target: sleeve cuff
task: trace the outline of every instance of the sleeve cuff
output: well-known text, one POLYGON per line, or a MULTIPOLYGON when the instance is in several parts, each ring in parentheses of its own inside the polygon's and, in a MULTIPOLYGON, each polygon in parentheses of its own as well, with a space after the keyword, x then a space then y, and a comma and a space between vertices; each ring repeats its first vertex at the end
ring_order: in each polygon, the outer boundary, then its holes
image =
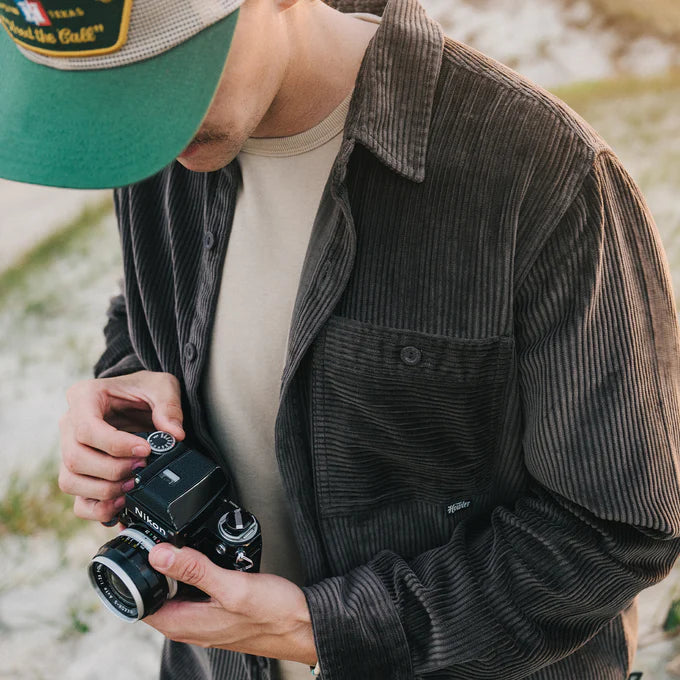
POLYGON ((389 594, 376 574, 368 567, 362 566, 342 577, 331 577, 311 586, 303 588, 310 612, 318 657, 324 680, 355 680, 360 677, 370 678, 374 680, 413 680, 413 672, 408 643, 402 624, 389 594))
POLYGON ((138 357, 134 354, 129 354, 121 359, 113 365, 103 370, 98 366, 95 372, 97 378, 104 378, 115 377, 123 375, 127 375, 135 372, 145 370, 138 357))

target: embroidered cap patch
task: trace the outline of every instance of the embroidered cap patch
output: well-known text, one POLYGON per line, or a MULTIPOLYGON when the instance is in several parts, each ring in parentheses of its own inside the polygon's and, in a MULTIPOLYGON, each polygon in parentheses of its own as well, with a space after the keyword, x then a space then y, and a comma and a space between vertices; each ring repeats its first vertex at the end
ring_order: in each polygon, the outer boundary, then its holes
POLYGON ((38 53, 54 57, 84 57, 108 54, 120 50, 126 42, 133 0, 83 0, 76 2, 65 0, 0 0, 0 23, 15 42, 23 47, 38 53))

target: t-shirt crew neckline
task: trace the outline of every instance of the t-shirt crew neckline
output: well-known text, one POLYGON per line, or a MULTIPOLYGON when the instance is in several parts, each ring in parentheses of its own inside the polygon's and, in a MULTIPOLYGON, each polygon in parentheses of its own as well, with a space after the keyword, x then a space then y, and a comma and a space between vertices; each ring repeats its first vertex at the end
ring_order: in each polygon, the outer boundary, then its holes
POLYGON ((351 92, 331 114, 314 127, 293 136, 265 138, 248 138, 241 149, 241 153, 272 157, 289 157, 306 153, 323 146, 338 135, 343 133, 352 95, 351 92))

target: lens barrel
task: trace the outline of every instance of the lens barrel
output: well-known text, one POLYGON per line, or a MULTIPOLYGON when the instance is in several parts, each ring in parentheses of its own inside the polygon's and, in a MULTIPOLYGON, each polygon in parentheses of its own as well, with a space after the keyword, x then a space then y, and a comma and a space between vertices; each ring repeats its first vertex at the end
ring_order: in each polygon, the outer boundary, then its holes
POLYGON ((110 541, 102 546, 90 563, 88 571, 90 580, 100 599, 109 610, 125 621, 134 622, 158 610, 166 600, 174 597, 177 591, 177 582, 153 569, 148 563, 148 554, 156 543, 148 534, 146 527, 131 525, 110 541))

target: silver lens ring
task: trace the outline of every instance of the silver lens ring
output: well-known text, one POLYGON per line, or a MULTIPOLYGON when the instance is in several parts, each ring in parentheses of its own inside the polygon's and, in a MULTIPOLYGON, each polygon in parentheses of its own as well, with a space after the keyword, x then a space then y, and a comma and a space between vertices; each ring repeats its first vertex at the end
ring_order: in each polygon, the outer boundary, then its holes
MULTIPOLYGON (((103 554, 93 557, 89 572, 90 580, 98 596, 108 610, 115 614, 119 618, 127 622, 134 622, 143 618, 145 614, 145 609, 142 595, 130 576, 121 565, 103 554), (100 564, 120 579, 127 589, 135 604, 137 610, 136 615, 127 614, 116 607, 101 587, 95 574, 94 564, 100 564)), ((127 537, 148 553, 156 544, 151 538, 140 531, 132 528, 125 528, 114 540, 127 537)), ((164 576, 167 586, 167 599, 171 599, 177 594, 178 584, 176 580, 156 572, 160 576, 164 576)))
POLYGON ((100 563, 114 573, 124 584, 128 589, 134 600, 137 608, 137 618, 132 618, 119 611, 100 590, 92 576, 91 577, 97 593, 104 604, 109 610, 121 619, 127 622, 134 622, 144 617, 144 606, 143 601, 138 589, 125 571, 117 564, 105 556, 95 556, 92 561, 94 563, 100 563))
MULTIPOLYGON (((125 528, 118 536, 129 536, 135 540, 149 552, 156 544, 153 540, 138 530, 131 528, 125 528)), ((171 577, 165 576, 168 587, 168 592, 167 599, 172 599, 177 594, 178 586, 177 581, 171 577)))

